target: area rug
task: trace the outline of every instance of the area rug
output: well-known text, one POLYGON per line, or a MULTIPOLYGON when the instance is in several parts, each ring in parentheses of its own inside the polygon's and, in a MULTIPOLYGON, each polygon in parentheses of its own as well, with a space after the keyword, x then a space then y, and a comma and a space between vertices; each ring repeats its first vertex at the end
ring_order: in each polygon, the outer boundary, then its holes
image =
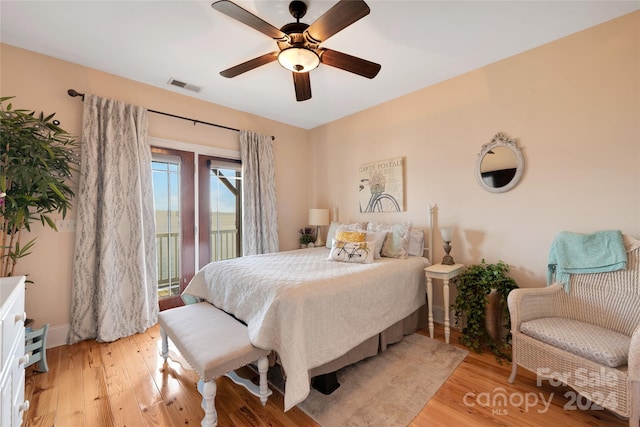
MULTIPOLYGON (((344 368, 337 372, 340 387, 329 396, 312 389, 308 397, 297 406, 323 427, 366 426, 384 427, 389 426, 397 427, 406 426, 412 421, 466 356, 467 351, 429 338, 414 332, 380 354, 344 368)), ((281 389, 278 379, 274 378, 274 387, 281 389)))

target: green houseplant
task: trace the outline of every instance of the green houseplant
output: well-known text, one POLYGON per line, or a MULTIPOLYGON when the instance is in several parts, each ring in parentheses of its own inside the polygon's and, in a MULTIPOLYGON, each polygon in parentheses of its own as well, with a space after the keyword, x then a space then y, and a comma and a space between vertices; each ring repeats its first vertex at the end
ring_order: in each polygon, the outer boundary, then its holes
POLYGON ((509 342, 510 336, 510 317, 507 304, 507 297, 510 291, 518 287, 514 279, 508 276, 509 266, 502 261, 495 264, 487 264, 483 258, 482 263, 469 266, 457 277, 458 281, 457 286, 458 293, 455 302, 452 307, 455 311, 456 326, 463 324, 461 340, 464 344, 477 352, 481 352, 483 348, 489 348, 497 357, 499 361, 505 359, 510 360, 509 342))
POLYGON ((12 109, 12 103, 5 104, 11 97, 1 97, 0 102, 0 193, 4 193, 0 206, 0 277, 12 276, 18 259, 29 254, 35 242, 34 238, 22 244, 21 239, 24 230, 30 231, 32 222, 37 221, 56 230, 56 225, 50 214, 56 212, 65 217, 74 195, 69 180, 79 161, 75 150, 77 146, 74 138, 59 126, 58 120, 53 120, 54 114, 46 115, 22 109, 12 109))
POLYGON ((301 245, 302 248, 307 247, 310 243, 314 243, 315 239, 313 235, 313 229, 309 227, 304 227, 306 228, 302 228, 299 230, 300 236, 299 241, 301 245))

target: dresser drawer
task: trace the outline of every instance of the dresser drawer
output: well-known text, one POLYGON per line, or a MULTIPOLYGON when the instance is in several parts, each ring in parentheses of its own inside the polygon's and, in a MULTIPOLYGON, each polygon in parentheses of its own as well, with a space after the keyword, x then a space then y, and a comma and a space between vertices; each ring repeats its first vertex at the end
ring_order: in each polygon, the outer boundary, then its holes
POLYGON ((12 418, 13 426, 20 426, 22 423, 24 412, 28 410, 30 405, 29 402, 24 400, 25 394, 25 373, 24 364, 21 364, 19 370, 14 373, 13 382, 13 402, 12 407, 13 411, 12 418))
MULTIPOLYGON (((25 355, 25 348, 21 341, 15 348, 13 353, 11 363, 13 364, 10 368, 14 371, 13 378, 14 401, 16 400, 19 394, 16 392, 23 391, 20 396, 22 401, 24 397, 24 386, 26 365, 29 359, 29 355, 25 355)), ((16 402, 14 402, 14 406, 15 406, 16 402)))
POLYGON ((29 407, 29 403, 24 401, 25 373, 25 363, 26 359, 21 355, 24 351, 24 347, 18 346, 12 355, 6 373, 3 373, 3 379, 0 385, 0 422, 2 427, 16 427, 21 425, 24 413, 29 407))
POLYGON ((1 350, 2 358, 0 366, 4 367, 10 357, 14 342, 21 339, 24 348, 24 323, 26 316, 24 309, 24 292, 17 292, 6 302, 9 304, 4 311, 4 316, 1 320, 2 324, 2 348, 1 350))

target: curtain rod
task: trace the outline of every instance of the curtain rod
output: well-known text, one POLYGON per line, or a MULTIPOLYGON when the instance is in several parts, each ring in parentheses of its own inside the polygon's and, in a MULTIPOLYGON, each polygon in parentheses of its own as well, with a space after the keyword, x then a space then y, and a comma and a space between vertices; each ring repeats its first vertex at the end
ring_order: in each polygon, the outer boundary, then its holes
MULTIPOLYGON (((154 110, 150 109, 147 109, 149 112, 167 116, 184 120, 189 121, 194 123, 194 125, 197 123, 212 126, 221 128, 233 131, 240 132, 240 129, 238 129, 226 126, 194 119, 154 110)), ((73 89, 69 89, 67 92, 68 95, 72 97, 81 97, 82 100, 84 100, 85 94, 84 93, 80 93, 73 89)), ((271 136, 271 140, 275 140, 275 136, 271 136)))

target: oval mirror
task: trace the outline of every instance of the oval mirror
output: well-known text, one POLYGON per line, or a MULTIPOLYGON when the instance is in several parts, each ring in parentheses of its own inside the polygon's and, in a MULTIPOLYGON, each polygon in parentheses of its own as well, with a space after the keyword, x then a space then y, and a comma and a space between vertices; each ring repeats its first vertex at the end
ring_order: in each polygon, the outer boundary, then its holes
POLYGON ((521 151, 517 144, 516 140, 507 138, 504 134, 498 133, 493 138, 491 142, 483 145, 476 161, 475 170, 475 176, 480 186, 489 192, 500 193, 508 191, 515 187, 521 178, 524 171, 524 159, 521 151))

